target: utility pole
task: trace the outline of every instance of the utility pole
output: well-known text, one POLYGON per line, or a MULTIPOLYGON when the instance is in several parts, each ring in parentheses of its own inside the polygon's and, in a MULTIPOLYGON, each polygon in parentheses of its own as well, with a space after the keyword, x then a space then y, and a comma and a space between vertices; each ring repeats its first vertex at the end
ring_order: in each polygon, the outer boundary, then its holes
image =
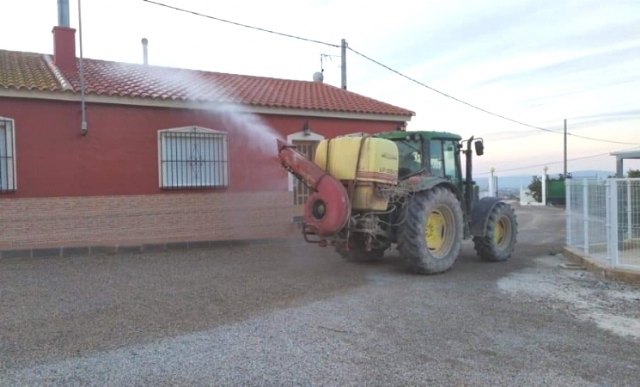
POLYGON ((567 121, 568 120, 564 119, 564 156, 563 161, 564 159, 564 164, 563 175, 566 180, 567 176, 567 121))
POLYGON ((346 90, 347 88, 347 64, 346 55, 347 43, 345 39, 342 39, 341 44, 341 88, 346 90))
POLYGON ((546 165, 543 170, 544 170, 543 178, 542 179, 541 186, 542 204, 546 206, 547 204, 547 178, 548 168, 546 165))

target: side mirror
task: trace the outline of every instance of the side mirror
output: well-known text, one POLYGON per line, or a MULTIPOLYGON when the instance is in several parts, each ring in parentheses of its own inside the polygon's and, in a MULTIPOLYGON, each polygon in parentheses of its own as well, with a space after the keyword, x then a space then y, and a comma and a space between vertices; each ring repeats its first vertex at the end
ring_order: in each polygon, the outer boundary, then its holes
POLYGON ((482 156, 484 153, 484 146, 482 141, 480 140, 481 141, 476 141, 474 144, 475 148, 475 152, 478 156, 482 156))

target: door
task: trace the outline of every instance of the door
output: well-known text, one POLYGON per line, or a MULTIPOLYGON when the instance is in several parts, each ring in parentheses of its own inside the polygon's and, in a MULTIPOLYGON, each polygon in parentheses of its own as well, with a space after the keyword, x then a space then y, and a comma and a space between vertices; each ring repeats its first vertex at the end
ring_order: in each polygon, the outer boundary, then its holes
MULTIPOLYGON (((293 189, 294 211, 293 215, 294 219, 300 219, 304 214, 304 205, 310 194, 310 189, 295 177, 293 184, 293 189)), ((310 160, 313 160, 318 143, 317 141, 299 141, 293 140, 292 143, 296 148, 296 150, 310 160)))

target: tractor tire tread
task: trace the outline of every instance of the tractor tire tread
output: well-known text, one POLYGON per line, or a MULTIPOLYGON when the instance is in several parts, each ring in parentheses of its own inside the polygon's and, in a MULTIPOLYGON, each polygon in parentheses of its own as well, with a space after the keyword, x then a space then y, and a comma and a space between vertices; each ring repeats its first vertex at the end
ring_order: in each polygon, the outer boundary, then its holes
POLYGON ((473 237, 474 248, 481 259, 490 262, 502 262, 508 260, 512 255, 517 239, 517 220, 513 208, 508 204, 501 202, 496 205, 492 210, 489 216, 484 237, 480 236, 473 237), (494 233, 496 225, 502 216, 510 222, 510 239, 504 248, 499 248, 494 241, 494 233))
POLYGON ((459 253, 463 237, 463 216, 459 201, 450 190, 440 187, 434 189, 416 193, 408 204, 406 220, 399 233, 398 240, 398 249, 400 253, 419 274, 438 274, 451 269, 459 253), (453 242, 446 257, 438 259, 431 254, 425 240, 425 232, 427 213, 438 204, 445 205, 451 210, 454 219, 453 242))

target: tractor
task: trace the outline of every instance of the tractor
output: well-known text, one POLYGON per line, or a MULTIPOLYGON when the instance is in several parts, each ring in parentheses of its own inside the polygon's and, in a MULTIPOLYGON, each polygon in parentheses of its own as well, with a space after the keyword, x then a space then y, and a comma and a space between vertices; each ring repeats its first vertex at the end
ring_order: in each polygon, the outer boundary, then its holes
POLYGON ((476 252, 481 259, 494 262, 505 261, 511 256, 516 243, 517 223, 514 211, 510 205, 495 197, 479 198, 478 189, 472 177, 472 157, 474 152, 480 157, 484 152, 483 140, 472 138, 464 140, 458 135, 445 132, 423 131, 394 131, 369 135, 360 133, 324 140, 318 144, 313 162, 296 151, 294 146, 278 141, 278 156, 282 165, 311 189, 311 193, 305 204, 302 231, 305 240, 323 246, 333 246, 342 257, 354 261, 378 260, 393 245, 416 272, 423 274, 437 274, 449 270, 458 257, 463 239, 472 238, 476 252), (461 155, 464 153, 465 177, 462 176, 461 155))

